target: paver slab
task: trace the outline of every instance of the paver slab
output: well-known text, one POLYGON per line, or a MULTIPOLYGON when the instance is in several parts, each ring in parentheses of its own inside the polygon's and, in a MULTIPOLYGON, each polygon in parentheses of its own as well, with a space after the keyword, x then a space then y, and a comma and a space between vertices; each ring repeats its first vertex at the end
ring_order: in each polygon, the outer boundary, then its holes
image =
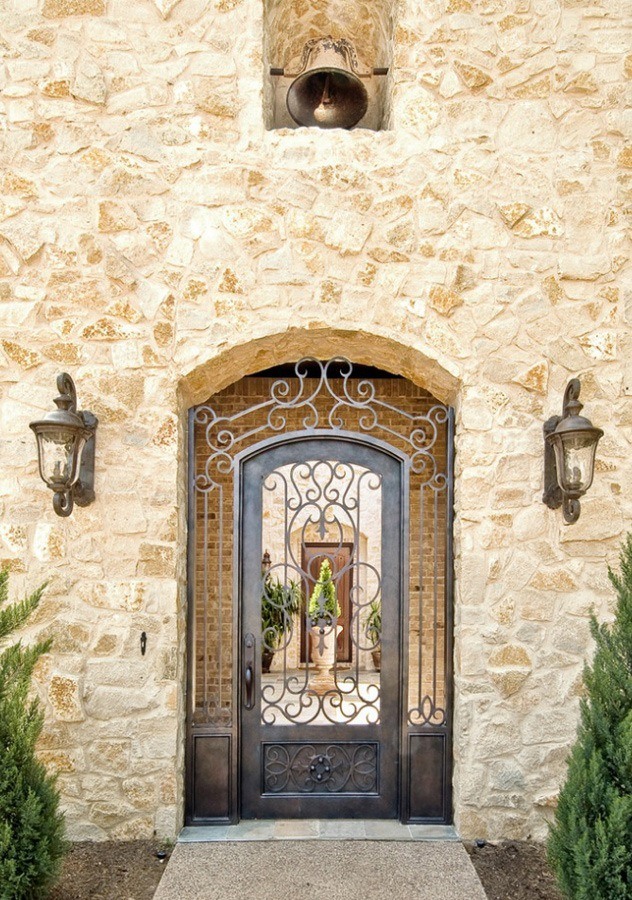
POLYGON ((178 838, 179 842, 249 841, 256 840, 265 841, 281 839, 292 840, 317 839, 322 840, 360 840, 423 841, 459 841, 458 836, 453 826, 404 824, 391 820, 344 819, 327 820, 320 819, 280 820, 243 820, 236 824, 221 826, 190 826, 183 828, 178 838))

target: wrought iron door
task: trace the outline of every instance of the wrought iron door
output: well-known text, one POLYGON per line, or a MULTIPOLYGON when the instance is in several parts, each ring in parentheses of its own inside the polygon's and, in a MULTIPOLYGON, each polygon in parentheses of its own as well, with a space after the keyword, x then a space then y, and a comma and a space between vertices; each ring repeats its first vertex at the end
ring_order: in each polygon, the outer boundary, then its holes
POLYGON ((350 815, 395 816, 410 822, 451 822, 452 696, 452 599, 453 411, 412 382, 338 358, 323 362, 311 359, 242 379, 190 411, 189 424, 187 778, 187 824, 235 822, 241 815, 322 816, 350 815), (261 644, 274 651, 269 674, 261 673, 261 644), (334 643, 341 648, 337 658, 326 661, 334 643), (321 574, 322 561, 329 561, 330 576, 321 574), (339 641, 331 639, 343 620, 339 641))
POLYGON ((240 472, 242 629, 241 730, 241 810, 244 818, 361 816, 374 818, 398 816, 401 656, 402 538, 406 467, 401 456, 361 442, 313 438, 277 445, 243 461, 240 472), (345 579, 353 585, 349 593, 352 664, 342 664, 337 638, 342 612, 337 596, 345 579), (274 651, 276 663, 268 675, 261 672, 262 650, 274 651), (300 663, 301 634, 310 636, 311 649, 300 663), (304 553, 317 536, 323 544, 317 556, 304 553), (380 610, 382 628, 371 627, 371 611, 380 610), (381 649, 381 671, 375 669, 371 651, 381 649), (346 565, 339 566, 344 544, 352 545, 346 565), (261 561, 264 550, 271 561, 262 571, 261 561))

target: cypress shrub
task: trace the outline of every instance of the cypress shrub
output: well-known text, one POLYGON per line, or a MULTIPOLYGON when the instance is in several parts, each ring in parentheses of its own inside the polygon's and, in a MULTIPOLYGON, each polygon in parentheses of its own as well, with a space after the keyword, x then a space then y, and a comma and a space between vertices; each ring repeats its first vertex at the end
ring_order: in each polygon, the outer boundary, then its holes
POLYGON ((615 621, 611 626, 598 624, 593 615, 590 628, 597 647, 592 665, 585 668, 584 676, 586 692, 581 704, 581 715, 577 739, 570 756, 566 781, 561 791, 554 825, 549 838, 549 857, 563 893, 572 900, 632 900, 632 534, 622 549, 620 575, 609 570, 609 577, 618 595, 615 621))
POLYGON ((45 896, 58 874, 65 849, 63 817, 59 811, 59 796, 53 778, 35 756, 35 746, 43 725, 43 714, 37 701, 28 697, 32 673, 39 657, 50 649, 50 640, 25 647, 20 641, 6 646, 6 639, 24 624, 40 601, 44 586, 20 602, 8 605, 8 571, 0 571, 0 645, 4 648, 0 653, 0 900, 34 900, 45 896))
POLYGON ((324 559, 321 565, 318 580, 315 585, 309 601, 308 613, 314 625, 321 619, 332 619, 341 616, 341 609, 337 599, 331 566, 328 559, 324 559))

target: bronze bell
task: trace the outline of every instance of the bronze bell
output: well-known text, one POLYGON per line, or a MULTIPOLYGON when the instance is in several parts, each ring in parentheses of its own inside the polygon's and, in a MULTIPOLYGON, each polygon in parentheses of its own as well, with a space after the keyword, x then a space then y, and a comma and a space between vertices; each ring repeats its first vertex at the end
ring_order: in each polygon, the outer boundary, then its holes
MULTIPOLYGON (((325 128, 352 128, 364 117, 368 108, 368 93, 361 79, 356 52, 352 44, 346 39, 336 40, 329 36, 309 41, 305 46, 299 72, 289 88, 286 101, 289 114, 298 125, 325 128)), ((370 72, 363 77, 370 77, 370 72)))

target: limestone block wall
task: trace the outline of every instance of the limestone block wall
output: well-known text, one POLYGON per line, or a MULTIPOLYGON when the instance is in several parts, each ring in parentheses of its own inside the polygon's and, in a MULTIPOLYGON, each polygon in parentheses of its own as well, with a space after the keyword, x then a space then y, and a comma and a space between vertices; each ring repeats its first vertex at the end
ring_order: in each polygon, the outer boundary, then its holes
POLYGON ((58 771, 72 837, 174 836, 182 817, 185 613, 186 409, 248 373, 307 354, 325 357, 338 353, 404 375, 457 407, 455 820, 463 836, 542 836, 573 736, 583 660, 589 655, 588 611, 608 616, 612 599, 605 573, 631 520, 631 313, 624 212, 630 189, 630 114, 625 104, 632 64, 623 0, 400 0, 395 6, 391 127, 382 132, 267 131, 264 114, 264 9, 256 0, 0 0, 0 180, 0 538, 16 591, 51 580, 31 634, 54 633, 56 650, 42 663, 37 684, 48 715, 42 755, 58 771), (30 421, 50 407, 59 370, 72 372, 82 406, 98 414, 96 504, 63 521, 54 516, 50 494, 38 478, 30 421), (567 378, 580 375, 588 414, 604 431, 594 484, 577 525, 569 527, 541 504, 542 420, 558 411, 567 378), (148 632, 148 654, 140 657, 140 632, 148 632))

